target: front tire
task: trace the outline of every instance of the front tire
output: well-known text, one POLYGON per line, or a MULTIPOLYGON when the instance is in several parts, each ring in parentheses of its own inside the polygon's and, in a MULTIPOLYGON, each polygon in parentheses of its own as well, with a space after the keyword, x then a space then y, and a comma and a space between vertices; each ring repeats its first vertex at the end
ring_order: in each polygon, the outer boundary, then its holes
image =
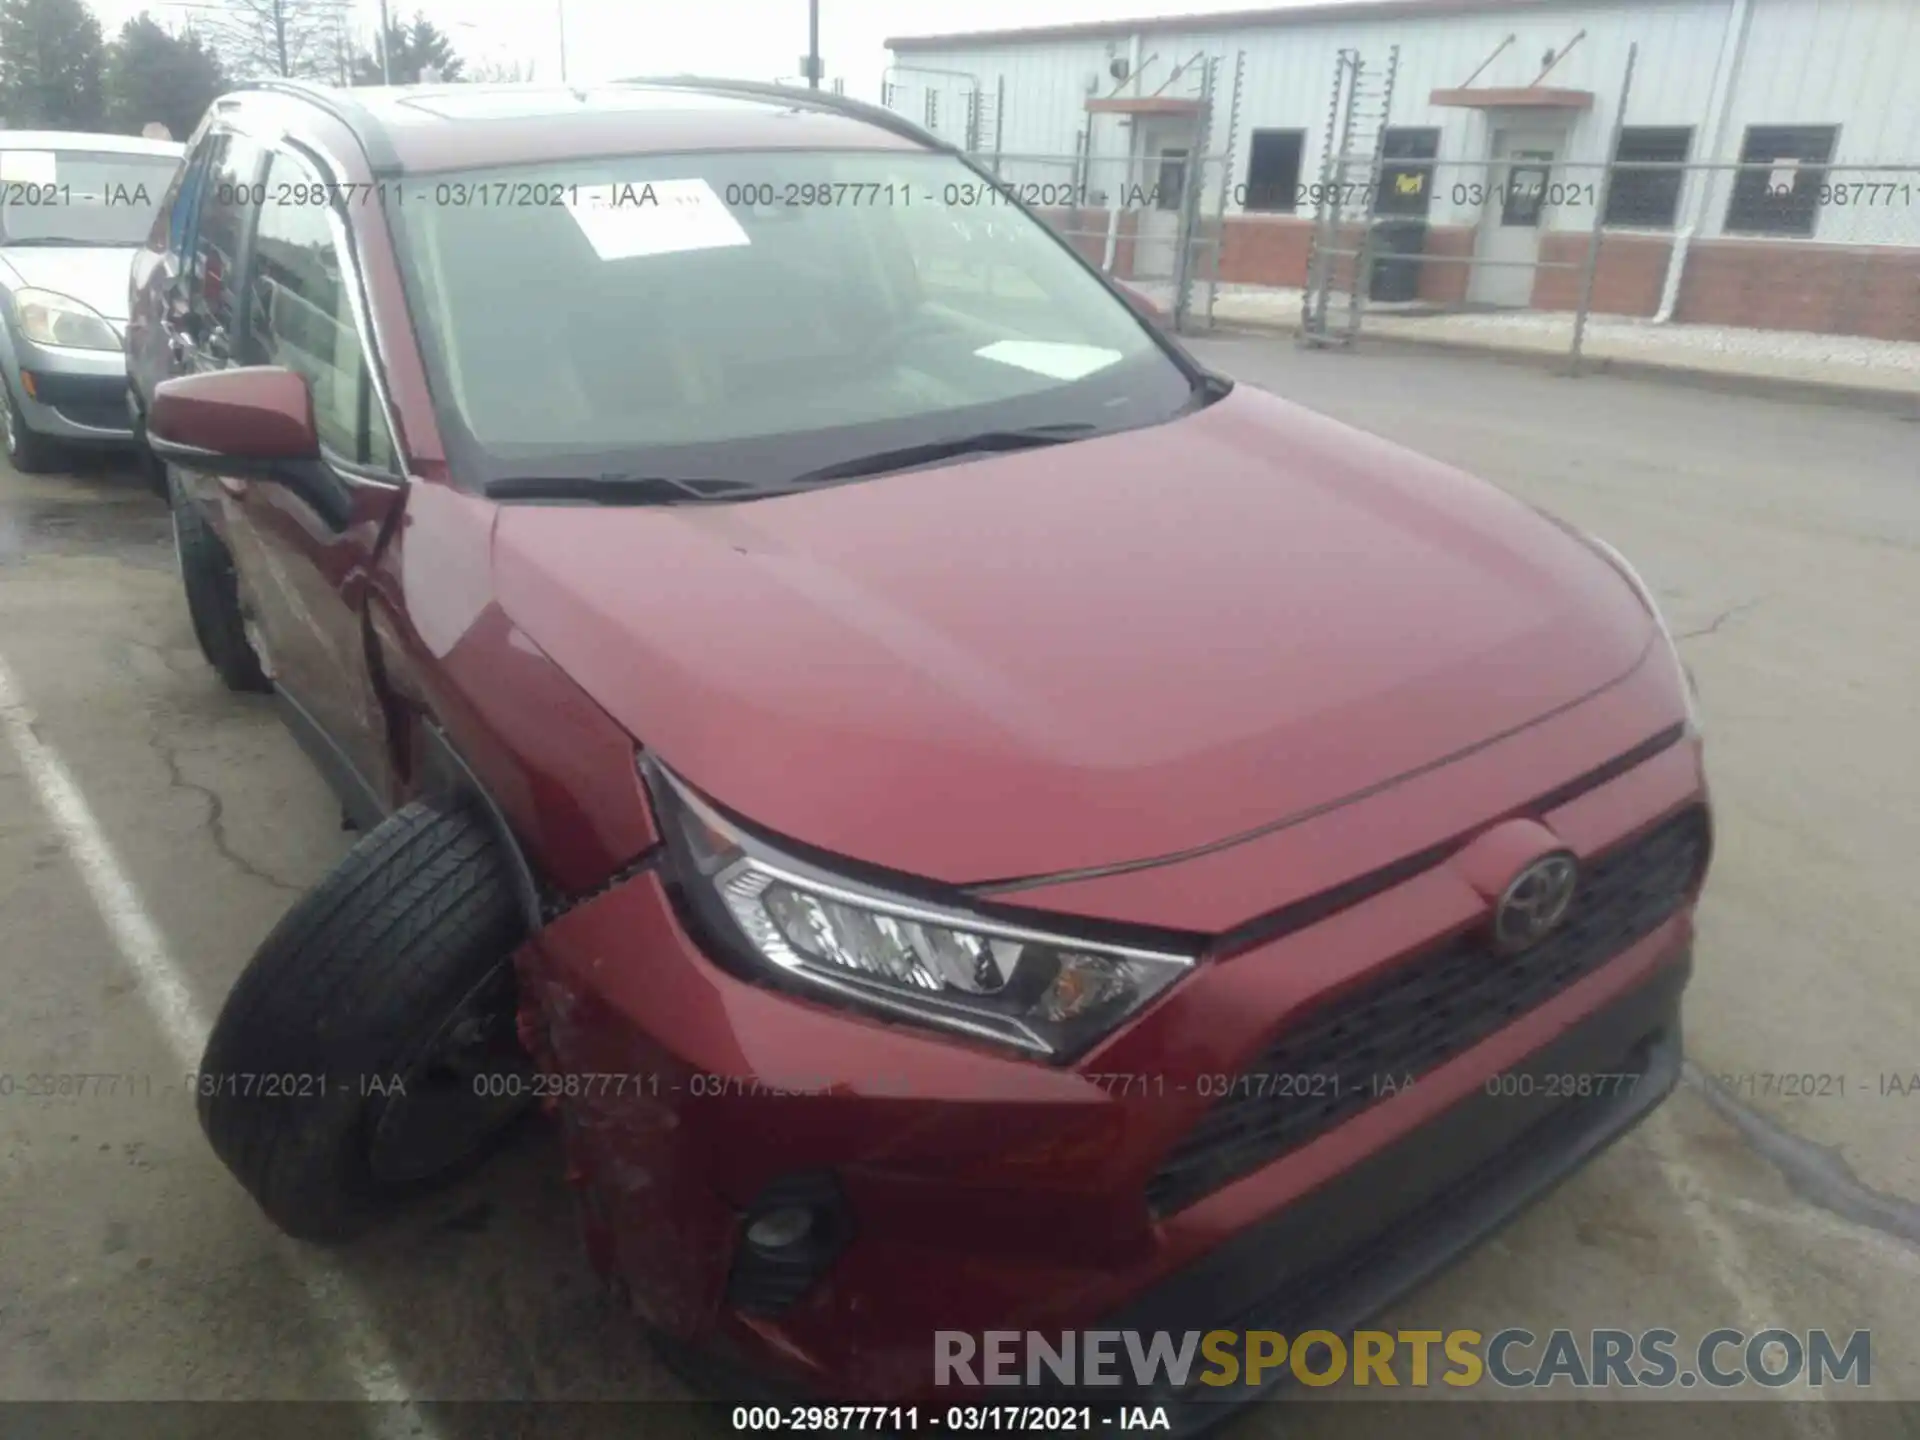
POLYGON ((273 688, 246 633, 233 562, 225 544, 206 521, 199 509, 170 479, 168 490, 176 555, 193 631, 202 653, 230 690, 242 693, 267 693, 273 688))
POLYGON ((31 429, 23 415, 10 385, 0 378, 0 439, 11 467, 23 474, 49 473, 63 468, 64 452, 58 442, 31 429))
POLYGON ((330 1241, 352 1237, 425 1190, 453 1179, 486 1157, 528 1107, 530 1065, 518 1045, 511 957, 526 929, 508 865, 490 828, 467 811, 443 812, 418 802, 404 807, 360 840, 330 875, 289 911, 260 947, 232 989, 210 1037, 198 1083, 199 1119, 216 1152, 278 1228, 300 1239, 330 1241))

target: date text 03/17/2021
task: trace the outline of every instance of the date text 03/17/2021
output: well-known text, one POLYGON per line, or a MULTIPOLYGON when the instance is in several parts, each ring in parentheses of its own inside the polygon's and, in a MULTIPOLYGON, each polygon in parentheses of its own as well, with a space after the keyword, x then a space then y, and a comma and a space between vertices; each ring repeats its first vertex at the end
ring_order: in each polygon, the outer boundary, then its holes
POLYGON ((733 1406, 727 1420, 736 1433, 866 1433, 880 1435, 923 1433, 989 1433, 1050 1435, 1092 1435, 1123 1432, 1171 1431, 1172 1422, 1164 1407, 1135 1405, 1105 1407, 1003 1403, 971 1403, 941 1407, 858 1405, 733 1406))

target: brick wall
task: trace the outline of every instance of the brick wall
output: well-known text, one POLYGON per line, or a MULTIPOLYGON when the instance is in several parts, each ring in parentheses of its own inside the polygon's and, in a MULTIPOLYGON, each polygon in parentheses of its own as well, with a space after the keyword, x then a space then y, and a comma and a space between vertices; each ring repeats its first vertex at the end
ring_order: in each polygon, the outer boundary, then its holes
MULTIPOLYGON (((1671 237, 1605 232, 1595 271, 1593 313, 1648 317, 1657 313, 1672 247, 1671 237)), ((1536 270, 1532 294, 1532 308, 1541 310, 1570 311, 1578 308, 1582 269, 1547 269, 1536 270)), ((1589 251, 1590 234, 1552 231, 1542 237, 1540 257, 1544 263, 1584 267, 1589 251)))
MULTIPOLYGON (((1112 212, 1103 208, 1083 208, 1076 210, 1036 207, 1034 213, 1059 232, 1076 251, 1097 267, 1105 260, 1107 234, 1112 212)), ((1113 273, 1119 278, 1131 278, 1133 256, 1132 240, 1138 211, 1123 208, 1118 217, 1113 273)))
POLYGON ((1682 323, 1727 324, 1800 330, 1920 342, 1920 248, 1830 246, 1761 240, 1718 239, 1695 242, 1691 247, 1674 317, 1682 323))
POLYGON ((1222 283, 1295 287, 1305 287, 1313 227, 1312 220, 1293 216, 1238 216, 1225 219, 1219 277, 1222 283))
POLYGON ((1458 226, 1436 226, 1429 229, 1424 250, 1427 255, 1447 258, 1445 262, 1422 264, 1418 294, 1420 300, 1435 304, 1456 305, 1465 302, 1471 268, 1465 261, 1473 254, 1475 235, 1474 227, 1458 226))
MULTIPOLYGON (((1693 242, 1676 308, 1675 321, 1920 341, 1920 247, 1851 247, 1781 240, 1720 238, 1693 242)), ((1297 288, 1305 285, 1314 222, 1305 216, 1228 216, 1223 222, 1220 279, 1223 283, 1297 288)), ((1673 241, 1668 236, 1607 231, 1595 272, 1594 313, 1646 317, 1657 313, 1673 241)), ((1455 260, 1422 265, 1418 298, 1441 306, 1464 303, 1470 279, 1474 227, 1433 226, 1427 233, 1424 254, 1455 260)), ((1068 239, 1097 265, 1105 254, 1106 210, 1039 211, 1054 226, 1090 232, 1068 239)), ((1572 268, 1537 271, 1532 294, 1533 309, 1566 312, 1577 307, 1581 271, 1572 268)), ((1578 266, 1585 260, 1589 238, 1585 232, 1549 232, 1542 237, 1541 259, 1578 266)), ((1121 211, 1115 273, 1130 278, 1135 211, 1121 211)))
MULTIPOLYGON (((1236 216, 1225 219, 1220 276, 1222 283, 1303 287, 1306 283, 1314 222, 1310 219, 1290 216, 1236 216)), ((1422 265, 1418 297, 1434 304, 1458 303, 1465 298, 1469 267, 1461 263, 1422 265)), ((1474 232, 1471 227, 1432 226, 1428 229, 1424 254, 1465 257, 1472 254, 1474 232)), ((1342 238, 1342 249, 1354 248, 1358 230, 1349 230, 1342 238)), ((1345 269, 1336 269, 1336 276, 1344 277, 1345 269)))

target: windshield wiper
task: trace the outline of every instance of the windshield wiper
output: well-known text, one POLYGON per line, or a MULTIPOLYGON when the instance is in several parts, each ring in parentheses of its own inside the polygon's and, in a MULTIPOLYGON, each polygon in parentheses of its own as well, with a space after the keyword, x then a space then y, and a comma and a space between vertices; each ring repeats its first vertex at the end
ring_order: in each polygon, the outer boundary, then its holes
POLYGON ((605 474, 594 476, 513 477, 486 482, 482 493, 495 500, 579 500, 602 504, 649 504, 724 503, 782 493, 782 487, 757 486, 743 481, 705 477, 683 478, 659 475, 605 474))
POLYGON ((995 430, 885 450, 824 466, 792 477, 790 484, 800 486, 912 468, 974 453, 1010 452, 1059 444, 1086 437, 1098 428, 1088 422, 1060 422, 1021 429, 995 430))

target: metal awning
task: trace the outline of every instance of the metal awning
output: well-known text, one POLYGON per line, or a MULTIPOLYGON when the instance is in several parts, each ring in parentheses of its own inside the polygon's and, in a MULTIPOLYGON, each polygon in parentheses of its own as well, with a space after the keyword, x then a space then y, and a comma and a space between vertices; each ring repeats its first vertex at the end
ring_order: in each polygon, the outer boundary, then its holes
POLYGON ((1430 104, 1442 107, 1478 109, 1519 109, 1581 111, 1592 109, 1596 98, 1593 91, 1533 86, 1516 87, 1442 88, 1431 91, 1430 104))
POLYGON ((1085 103, 1088 112, 1148 115, 1199 115, 1205 103, 1199 99, 1162 96, 1111 96, 1107 97, 1089 97, 1085 103))

